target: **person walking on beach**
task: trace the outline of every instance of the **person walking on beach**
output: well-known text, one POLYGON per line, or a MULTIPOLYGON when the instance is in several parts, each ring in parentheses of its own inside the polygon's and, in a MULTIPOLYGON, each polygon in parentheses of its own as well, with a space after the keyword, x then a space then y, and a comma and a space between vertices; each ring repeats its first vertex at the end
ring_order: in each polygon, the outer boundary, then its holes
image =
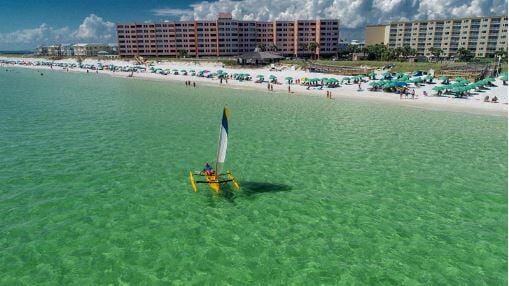
POLYGON ((273 85, 271 83, 270 88, 270 90, 273 91, 273 85))
POLYGON ((415 89, 412 89, 411 94, 411 98, 414 99, 415 99, 415 89))
POLYGON ((292 87, 288 86, 288 93, 291 93, 291 88, 292 87))
POLYGON ((193 87, 195 88, 196 87, 196 83, 194 81, 193 83, 193 87))
POLYGON ((269 92, 270 90, 270 83, 268 83, 267 88, 269 92))

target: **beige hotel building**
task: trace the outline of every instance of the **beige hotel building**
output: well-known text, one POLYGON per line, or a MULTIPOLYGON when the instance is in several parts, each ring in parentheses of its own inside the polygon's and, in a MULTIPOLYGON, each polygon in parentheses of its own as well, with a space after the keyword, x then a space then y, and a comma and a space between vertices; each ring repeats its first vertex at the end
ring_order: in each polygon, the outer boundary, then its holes
POLYGON ((417 56, 432 56, 429 49, 433 47, 442 49, 443 52, 442 57, 454 57, 459 48, 465 48, 469 50, 477 57, 492 57, 499 49, 507 50, 508 20, 508 16, 496 16, 494 17, 478 17, 455 19, 416 21, 394 22, 383 25, 371 25, 366 27, 365 32, 365 40, 366 46, 383 43, 390 48, 401 47, 407 45, 417 50, 417 56))
POLYGON ((274 52, 284 56, 291 56, 308 57, 314 55, 331 56, 336 54, 339 44, 339 20, 306 20, 284 21, 247 21, 233 20, 230 13, 220 13, 216 20, 172 21, 167 21, 156 23, 135 23, 117 24, 118 55, 123 56, 177 56, 184 51, 189 57, 212 56, 232 56, 254 51, 258 44, 263 44, 269 49, 274 46, 278 48, 274 52), (311 42, 319 43, 319 48, 309 51, 306 45, 311 42))

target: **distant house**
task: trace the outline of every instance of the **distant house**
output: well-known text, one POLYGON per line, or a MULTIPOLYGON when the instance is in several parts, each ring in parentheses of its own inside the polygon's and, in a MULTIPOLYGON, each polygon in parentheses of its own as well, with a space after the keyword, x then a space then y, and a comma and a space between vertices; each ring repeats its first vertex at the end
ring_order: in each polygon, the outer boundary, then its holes
POLYGON ((97 54, 98 59, 102 59, 107 60, 117 59, 119 58, 118 54, 110 53, 112 52, 103 51, 99 51, 97 54))
POLYGON ((97 56, 99 52, 104 51, 110 53, 111 53, 113 49, 110 45, 106 44, 100 44, 88 43, 86 44, 76 44, 73 46, 74 50, 74 55, 77 56, 89 57, 93 56, 97 56))
POLYGON ((48 54, 48 47, 46 46, 41 46, 37 47, 35 54, 39 56, 47 56, 48 54))
POLYGON ((36 55, 43 56, 57 57, 72 56, 74 55, 73 45, 71 44, 53 44, 55 45, 43 46, 39 46, 36 50, 36 55))

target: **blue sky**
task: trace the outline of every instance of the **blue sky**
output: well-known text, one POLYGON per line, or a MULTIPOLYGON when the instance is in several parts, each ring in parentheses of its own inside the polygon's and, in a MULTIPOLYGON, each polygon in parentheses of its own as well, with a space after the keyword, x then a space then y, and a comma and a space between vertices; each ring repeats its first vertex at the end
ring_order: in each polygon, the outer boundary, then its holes
POLYGON ((507 0, 336 0, 210 0, 206 1, 184 0, 173 1, 163 0, 101 0, 89 0, 85 1, 73 0, 0 0, 0 50, 34 49, 39 44, 90 42, 115 42, 115 32, 114 23, 138 21, 137 22, 179 19, 212 19, 219 12, 231 12, 236 19, 256 20, 336 18, 340 20, 342 37, 349 39, 362 39, 365 24, 385 23, 391 21, 411 19, 436 19, 452 17, 507 15, 507 0))

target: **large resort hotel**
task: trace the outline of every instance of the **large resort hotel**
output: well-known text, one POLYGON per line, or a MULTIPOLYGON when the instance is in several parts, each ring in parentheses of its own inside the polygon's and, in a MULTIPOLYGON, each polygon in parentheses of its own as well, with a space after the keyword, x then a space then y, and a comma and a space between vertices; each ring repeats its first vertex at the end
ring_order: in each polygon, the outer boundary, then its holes
POLYGON ((384 44, 391 48, 401 47, 407 45, 417 50, 417 56, 432 56, 431 48, 440 48, 443 52, 442 56, 447 57, 454 57, 459 48, 464 48, 469 50, 477 57, 493 57, 496 51, 507 49, 507 40, 508 16, 498 16, 496 17, 483 17, 437 20, 394 22, 383 25, 375 25, 367 26, 365 32, 365 45, 384 44))
POLYGON ((207 56, 233 56, 252 51, 260 45, 283 56, 297 56, 301 57, 318 56, 331 56, 336 53, 339 42, 339 20, 311 20, 277 21, 264 22, 260 21, 247 21, 233 20, 230 13, 220 13, 216 20, 174 21, 167 21, 156 23, 143 23, 117 24, 118 52, 120 56, 176 56, 184 54, 192 57, 207 56), (310 43, 316 43, 319 47, 312 49, 310 43))

